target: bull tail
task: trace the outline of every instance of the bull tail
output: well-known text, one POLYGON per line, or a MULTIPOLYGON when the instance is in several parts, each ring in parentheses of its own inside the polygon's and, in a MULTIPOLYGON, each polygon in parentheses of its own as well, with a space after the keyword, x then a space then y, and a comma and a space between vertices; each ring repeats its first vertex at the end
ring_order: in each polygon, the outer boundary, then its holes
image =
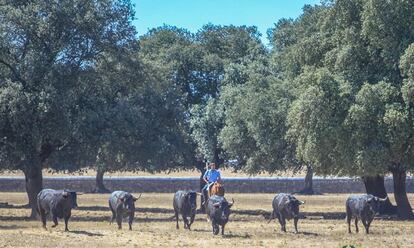
POLYGON ((267 223, 270 223, 274 218, 275 220, 275 214, 273 210, 272 212, 267 223))
POLYGON ((36 199, 36 211, 39 216, 40 214, 40 203, 38 199, 36 199))

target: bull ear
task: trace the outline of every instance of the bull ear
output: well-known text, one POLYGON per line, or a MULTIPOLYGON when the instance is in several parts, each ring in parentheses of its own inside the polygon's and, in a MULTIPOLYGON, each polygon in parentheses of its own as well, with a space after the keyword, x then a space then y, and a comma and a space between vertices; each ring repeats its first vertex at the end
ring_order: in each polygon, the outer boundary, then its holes
POLYGON ((142 194, 142 193, 137 197, 139 198, 133 197, 133 200, 134 202, 141 198, 142 194))
POLYGON ((299 205, 301 205, 305 204, 305 201, 302 201, 298 200, 299 205))
POLYGON ((229 208, 231 208, 233 206, 234 202, 235 202, 233 198, 232 199, 232 203, 228 204, 229 208))
POLYGON ((216 202, 218 203, 214 203, 213 205, 216 209, 217 208, 220 206, 220 202, 216 202))
POLYGON ((69 194, 68 192, 63 192, 62 195, 64 198, 67 198, 69 194))

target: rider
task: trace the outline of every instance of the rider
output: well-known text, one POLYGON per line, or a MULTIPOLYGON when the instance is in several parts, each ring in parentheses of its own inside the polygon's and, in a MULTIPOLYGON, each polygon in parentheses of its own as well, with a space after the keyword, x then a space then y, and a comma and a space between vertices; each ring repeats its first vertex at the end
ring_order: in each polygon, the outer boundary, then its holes
POLYGON ((221 176, 220 172, 216 169, 216 164, 214 163, 210 163, 210 169, 206 171, 203 177, 203 179, 206 183, 207 184, 203 187, 202 191, 204 199, 204 203, 208 198, 208 191, 211 185, 217 182, 221 183, 221 176))

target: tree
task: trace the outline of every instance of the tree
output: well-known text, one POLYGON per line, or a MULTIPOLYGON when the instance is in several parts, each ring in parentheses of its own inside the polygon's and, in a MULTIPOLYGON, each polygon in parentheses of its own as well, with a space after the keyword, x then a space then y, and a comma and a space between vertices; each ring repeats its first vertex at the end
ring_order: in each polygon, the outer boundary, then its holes
MULTIPOLYGON (((183 97, 180 102, 186 107, 188 116, 187 125, 192 125, 192 135, 199 152, 203 152, 202 156, 218 161, 220 149, 216 136, 221 125, 220 120, 219 102, 215 100, 219 95, 226 65, 233 63, 239 63, 247 58, 253 59, 256 55, 263 54, 265 51, 259 39, 259 34, 255 27, 218 26, 210 24, 204 26, 198 33, 192 34, 185 30, 169 26, 164 26, 151 30, 145 35, 140 38, 141 54, 144 60, 152 62, 166 82, 170 82, 183 97), (210 121, 208 125, 200 123, 206 120, 210 121), (208 114, 203 111, 208 109, 208 114), (218 112, 214 113, 218 106, 218 112), (203 139, 208 137, 208 141, 203 139)), ((200 171, 204 171, 204 165, 198 162, 200 171)), ((194 157, 200 157, 196 153, 194 148, 194 157)))
POLYGON ((356 97, 356 103, 349 109, 348 125, 354 130, 352 134, 352 141, 354 141, 354 154, 355 164, 354 169, 362 173, 371 174, 375 173, 383 174, 388 171, 392 173, 394 182, 394 194, 397 205, 397 211, 399 216, 405 219, 410 219, 414 217, 411 207, 406 194, 405 184, 406 176, 406 171, 412 169, 413 152, 411 146, 414 129, 412 115, 412 110, 409 106, 409 102, 403 101, 402 93, 397 87, 393 86, 390 83, 383 82, 373 85, 364 85, 358 93, 356 97))
POLYGON ((197 143, 200 154, 203 154, 204 158, 219 165, 223 163, 223 159, 220 158, 221 150, 219 147, 218 138, 218 134, 222 127, 224 115, 224 107, 221 102, 218 101, 218 99, 211 98, 205 105, 194 105, 190 112, 192 117, 190 120, 190 128, 193 130, 191 134, 193 139, 197 143))
POLYGON ((132 7, 130 1, 103 1, 97 2, 71 1, 35 1, 27 2, 3 0, 0 6, 0 71, 4 72, 0 76, 1 122, 0 129, 2 166, 21 170, 25 173, 27 194, 32 211, 31 216, 36 216, 36 196, 42 187, 42 168, 55 167, 61 169, 63 164, 72 168, 78 166, 79 159, 69 155, 80 155, 72 145, 81 143, 80 128, 84 115, 88 108, 83 90, 87 84, 85 78, 98 58, 107 50, 134 39, 135 30, 130 23, 133 17, 132 7), (63 158, 69 159, 66 163, 63 158))
POLYGON ((225 119, 224 126, 220 133, 219 139, 228 157, 233 159, 237 159, 240 167, 249 173, 254 174, 264 171, 272 173, 299 166, 292 152, 292 147, 285 138, 287 128, 286 123, 287 111, 292 100, 291 89, 287 84, 273 75, 268 63, 267 57, 263 57, 262 60, 253 61, 245 66, 232 67, 226 76, 226 85, 223 90, 221 96, 221 100, 225 107, 225 119))
POLYGON ((223 149, 221 147, 218 136, 224 124, 224 111, 225 107, 220 99, 221 90, 224 85, 230 82, 227 77, 226 72, 238 67, 252 62, 265 56, 266 52, 259 39, 260 35, 255 27, 237 26, 222 26, 209 24, 204 26, 196 35, 196 42, 203 53, 203 61, 201 69, 200 80, 205 87, 203 93, 203 97, 204 101, 192 107, 190 113, 190 122, 193 138, 199 151, 206 160, 213 161, 220 166, 224 161, 223 149))
MULTIPOLYGON (((400 88, 402 84, 402 77, 397 65, 404 50, 413 40, 413 34, 409 31, 413 21, 412 9, 413 3, 406 1, 376 1, 343 0, 339 1, 328 1, 319 6, 306 6, 302 15, 297 20, 282 20, 269 33, 274 45, 272 61, 278 73, 291 82, 295 82, 298 78, 308 74, 310 70, 325 69, 339 84, 338 99, 347 107, 338 111, 334 109, 331 115, 325 120, 312 117, 313 111, 322 114, 330 109, 320 109, 327 100, 324 93, 303 81, 295 87, 301 90, 294 94, 298 98, 290 111, 291 120, 290 129, 290 136, 296 144, 297 155, 308 160, 312 160, 316 163, 325 164, 324 159, 339 161, 331 166, 326 162, 326 172, 334 174, 353 174, 346 168, 352 168, 356 160, 348 159, 353 157, 353 150, 346 148, 354 146, 345 139, 353 135, 354 130, 347 127, 344 122, 355 100, 358 93, 366 83, 377 84, 384 80, 400 88), (314 149, 322 149, 327 144, 339 145, 328 157, 314 149), (339 140, 333 136, 326 137, 317 133, 327 132, 345 137, 339 140), (311 104, 311 96, 316 103, 311 107, 302 105, 311 104), (305 129, 295 128, 295 123, 298 123, 305 129), (321 127, 330 128, 325 131, 317 129, 321 127), (301 124, 294 118, 299 118, 303 123, 301 124), (298 146, 297 141, 303 144, 298 146), (316 125, 310 125, 313 121, 316 125)), ((360 171, 368 192, 382 197, 386 196, 383 175, 370 173, 388 173, 388 171, 372 170, 368 173, 360 171)), ((385 209, 394 210, 388 200, 385 209)), ((395 191, 401 190, 402 186, 396 186, 395 191)), ((315 164, 315 170, 323 174, 318 168, 315 164)), ((403 200, 401 204, 406 205, 403 200)))
POLYGON ((120 51, 108 57, 97 66, 95 79, 100 82, 103 88, 99 90, 103 94, 96 98, 105 104, 96 104, 100 119, 91 118, 88 126, 92 128, 94 134, 90 143, 92 149, 97 151, 95 168, 97 169, 97 182, 101 184, 104 171, 146 171, 153 172, 186 168, 192 165, 194 161, 191 157, 191 143, 187 133, 185 122, 185 109, 181 101, 181 92, 176 90, 170 83, 163 78, 152 64, 143 62, 138 50, 133 45, 133 49, 127 50, 126 54, 120 56, 120 51))

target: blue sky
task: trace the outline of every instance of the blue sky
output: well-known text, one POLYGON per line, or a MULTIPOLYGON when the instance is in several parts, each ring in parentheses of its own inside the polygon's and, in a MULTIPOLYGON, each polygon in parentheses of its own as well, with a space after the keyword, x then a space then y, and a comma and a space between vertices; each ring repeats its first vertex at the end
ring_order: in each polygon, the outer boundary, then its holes
POLYGON ((152 28, 167 24, 185 28, 194 33, 205 24, 210 23, 224 25, 240 25, 257 26, 262 35, 262 39, 267 45, 266 33, 267 29, 272 27, 281 18, 295 18, 301 14, 302 8, 305 4, 318 4, 321 0, 131 0, 135 4, 136 18, 134 24, 138 31, 138 35, 142 35, 152 28))

